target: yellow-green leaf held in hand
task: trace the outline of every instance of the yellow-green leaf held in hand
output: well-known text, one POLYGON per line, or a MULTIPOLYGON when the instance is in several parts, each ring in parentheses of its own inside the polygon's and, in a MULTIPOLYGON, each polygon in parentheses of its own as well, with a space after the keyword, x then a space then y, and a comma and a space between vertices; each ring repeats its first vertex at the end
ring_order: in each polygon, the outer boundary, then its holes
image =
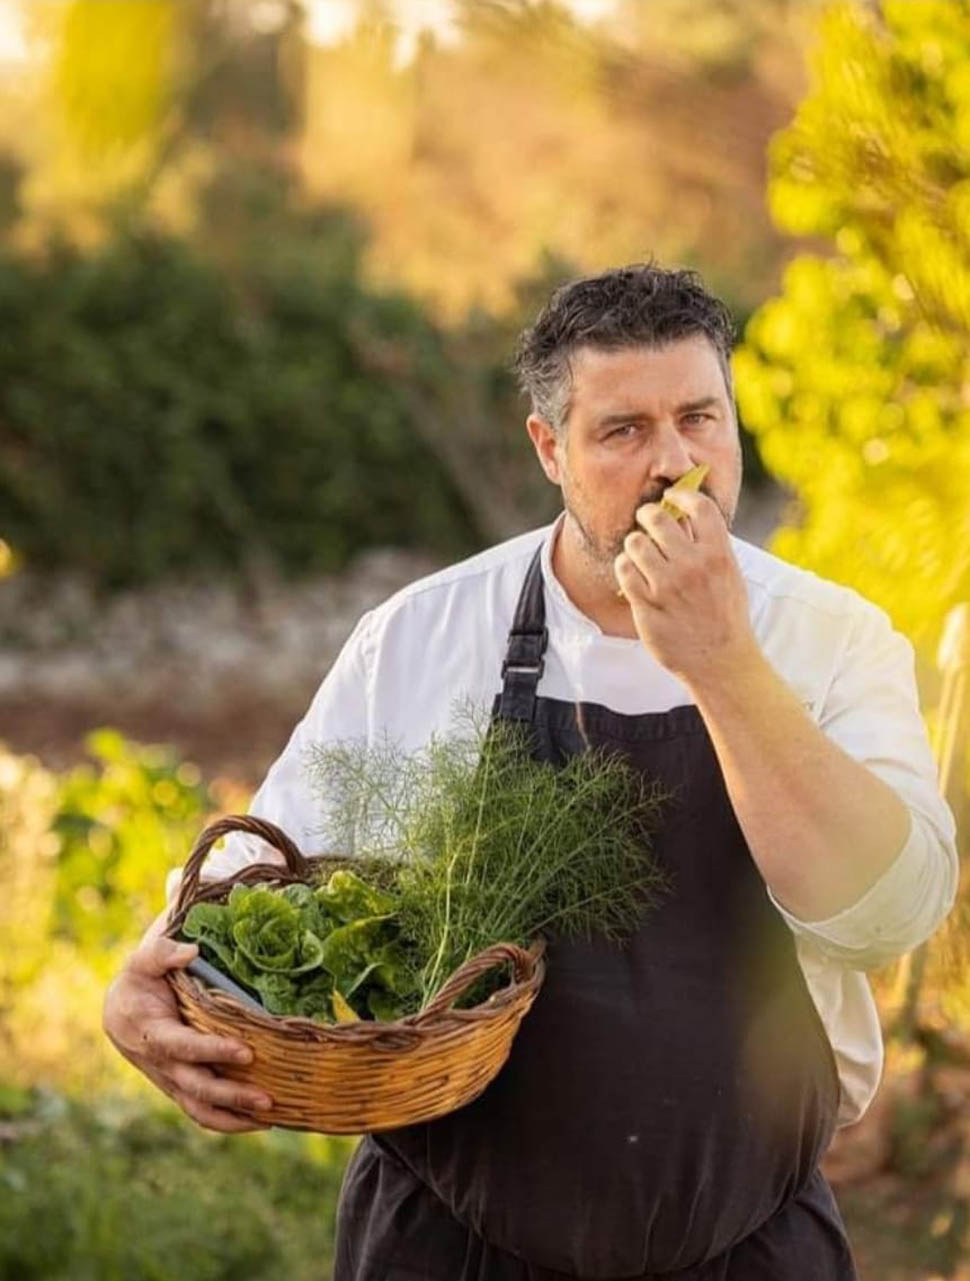
MULTIPOLYGON (((679 521, 687 519, 687 514, 680 509, 670 497, 678 492, 691 491, 698 491, 709 470, 709 464, 703 463, 691 468, 666 489, 660 503, 660 508, 679 521)), ((622 599, 626 599, 626 593, 620 588, 617 592, 617 596, 622 599)))
POLYGON ((661 509, 670 514, 679 520, 686 519, 686 513, 681 510, 670 497, 678 492, 691 491, 698 491, 709 470, 709 464, 703 463, 695 466, 682 475, 675 483, 667 488, 660 503, 661 509))

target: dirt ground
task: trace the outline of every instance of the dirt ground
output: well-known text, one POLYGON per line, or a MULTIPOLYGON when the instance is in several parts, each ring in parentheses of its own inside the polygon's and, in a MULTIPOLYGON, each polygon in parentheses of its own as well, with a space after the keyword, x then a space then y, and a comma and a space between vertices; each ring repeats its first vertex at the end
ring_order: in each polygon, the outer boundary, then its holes
POLYGON ((147 700, 109 704, 79 697, 54 700, 11 696, 0 698, 0 738, 14 753, 35 755, 48 768, 62 770, 84 759, 84 737, 91 730, 107 724, 138 742, 172 744, 180 758, 197 763, 206 778, 227 777, 254 789, 284 745, 315 691, 310 687, 303 698, 297 689, 284 700, 262 691, 236 687, 223 712, 214 716, 207 707, 203 714, 175 693, 156 695, 147 700))

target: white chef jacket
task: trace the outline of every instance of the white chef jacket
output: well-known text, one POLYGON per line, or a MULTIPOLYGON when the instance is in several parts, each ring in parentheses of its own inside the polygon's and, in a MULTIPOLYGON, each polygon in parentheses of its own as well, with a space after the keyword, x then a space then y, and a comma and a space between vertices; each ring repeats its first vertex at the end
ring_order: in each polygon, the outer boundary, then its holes
MULTIPOLYGON (((841 1084, 839 1125, 860 1118, 877 1090, 884 1052, 876 1007, 864 972, 909 951, 931 934, 953 905, 958 875, 954 817, 936 789, 936 771, 918 704, 912 645, 891 627, 887 614, 863 597, 733 536, 730 541, 747 587, 751 622, 763 652, 825 734, 897 791, 911 815, 910 833, 895 861, 859 901, 828 919, 808 922, 793 916, 765 890, 795 937, 798 960, 832 1046, 841 1084)), ((530 559, 541 541, 549 642, 538 694, 558 699, 596 703, 627 716, 662 711, 693 702, 689 690, 657 662, 640 641, 606 635, 568 597, 552 571, 551 551, 563 515, 550 525, 518 536, 408 586, 361 618, 252 802, 251 812, 279 824, 306 853, 328 851, 324 805, 307 778, 307 750, 313 743, 389 739, 408 752, 424 746, 432 734, 454 733, 456 704, 469 701, 487 710, 501 687, 500 671, 516 603, 530 559)), ((228 876, 248 862, 275 857, 258 839, 234 835, 206 861, 205 877, 228 876)))

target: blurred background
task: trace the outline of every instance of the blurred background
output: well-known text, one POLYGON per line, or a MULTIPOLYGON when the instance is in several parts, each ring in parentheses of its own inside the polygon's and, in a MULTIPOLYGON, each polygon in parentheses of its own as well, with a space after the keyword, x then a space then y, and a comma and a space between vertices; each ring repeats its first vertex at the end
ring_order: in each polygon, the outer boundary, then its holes
MULTIPOLYGON (((0 0, 0 1185, 0 1277, 28 1281, 315 1279, 329 1276, 336 1190, 352 1142, 282 1132, 226 1139, 196 1129, 113 1053, 99 1030, 103 988, 163 902, 163 883, 209 815, 244 808, 360 613, 418 575, 553 517, 558 493, 542 479, 523 429, 526 410, 506 368, 515 338, 556 284, 578 274, 649 257, 697 269, 733 309, 741 336, 735 362, 747 474, 736 533, 876 600, 914 643, 924 711, 965 850, 970 812, 965 704, 970 560, 970 5, 964 0, 534 0, 0 0)), ((873 976, 888 1039, 887 1076, 865 1122, 840 1135, 827 1161, 866 1281, 970 1279, 970 929, 963 903, 930 949, 873 976)))

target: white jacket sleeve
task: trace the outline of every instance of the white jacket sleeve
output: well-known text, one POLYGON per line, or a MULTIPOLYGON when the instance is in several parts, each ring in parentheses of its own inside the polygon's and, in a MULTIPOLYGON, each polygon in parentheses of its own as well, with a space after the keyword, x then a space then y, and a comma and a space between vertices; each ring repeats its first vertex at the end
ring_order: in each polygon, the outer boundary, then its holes
POLYGON ((894 862, 857 902, 828 919, 808 922, 795 917, 768 894, 794 933, 834 960, 855 969, 874 969, 913 949, 935 930, 953 906, 958 878, 955 823, 951 810, 938 792, 936 770, 919 705, 912 644, 893 628, 886 613, 869 602, 863 602, 838 662, 820 713, 819 727, 845 751, 894 789, 910 811, 910 834, 894 862))

